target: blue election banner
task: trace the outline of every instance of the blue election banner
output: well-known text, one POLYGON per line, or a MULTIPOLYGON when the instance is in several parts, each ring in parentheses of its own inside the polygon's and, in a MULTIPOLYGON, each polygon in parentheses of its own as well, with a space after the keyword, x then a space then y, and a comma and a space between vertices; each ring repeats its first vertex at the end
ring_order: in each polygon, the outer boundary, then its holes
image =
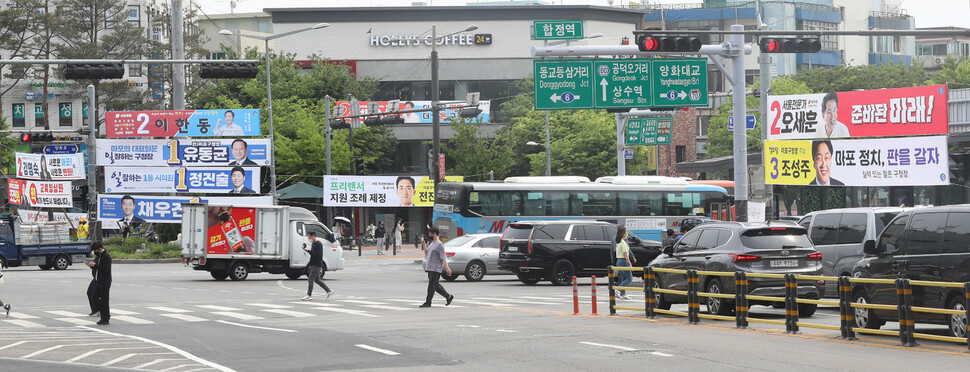
POLYGON ((106 138, 157 137, 232 137, 257 136, 261 135, 260 124, 260 114, 258 109, 236 109, 234 110, 187 110, 165 111, 137 111, 109 112, 105 113, 106 133, 106 138))
POLYGON ((143 195, 117 195, 99 194, 98 199, 98 219, 103 221, 102 228, 107 229, 119 229, 118 221, 125 217, 125 210, 122 199, 128 196, 132 197, 128 205, 132 215, 131 221, 142 221, 150 223, 180 223, 182 218, 182 203, 202 203, 248 205, 273 205, 272 197, 268 196, 236 197, 187 197, 143 195))
POLYGON ((136 140, 102 139, 97 140, 97 164, 108 166, 224 166, 270 166, 272 153, 269 139, 240 139, 184 139, 162 140, 136 140))
POLYGON ((216 193, 239 194, 260 194, 260 167, 224 167, 198 168, 176 167, 109 167, 104 167, 105 185, 105 193, 216 193), (237 171, 242 168, 242 172, 237 171))

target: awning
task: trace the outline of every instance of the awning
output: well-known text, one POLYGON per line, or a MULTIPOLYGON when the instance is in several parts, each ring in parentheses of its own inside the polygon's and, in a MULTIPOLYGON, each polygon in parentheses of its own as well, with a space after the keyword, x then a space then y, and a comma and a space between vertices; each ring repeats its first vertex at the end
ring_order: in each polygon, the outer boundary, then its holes
POLYGON ((303 182, 299 182, 291 186, 281 189, 277 191, 278 199, 284 200, 293 199, 318 199, 323 197, 323 189, 303 182))
MULTIPOLYGON (((676 170, 678 174, 693 173, 701 173, 728 170, 734 169, 734 155, 725 156, 706 159, 688 162, 684 162, 676 163, 676 170)), ((762 164, 762 157, 761 153, 748 153, 747 165, 758 165, 762 164)))

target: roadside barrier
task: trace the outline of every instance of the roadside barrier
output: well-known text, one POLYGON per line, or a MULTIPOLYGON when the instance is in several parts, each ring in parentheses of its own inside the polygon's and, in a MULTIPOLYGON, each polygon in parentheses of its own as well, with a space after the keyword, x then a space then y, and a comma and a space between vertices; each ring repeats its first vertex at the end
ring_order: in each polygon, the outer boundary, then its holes
MULTIPOLYGON (((618 310, 641 311, 650 319, 660 314, 686 317, 689 324, 697 324, 703 319, 734 321, 737 328, 748 328, 750 323, 771 324, 785 326, 786 333, 797 334, 802 327, 838 331, 840 339, 856 340, 856 334, 871 334, 898 337, 902 346, 919 346, 916 339, 922 339, 966 344, 970 353, 970 294, 970 283, 921 281, 905 279, 882 279, 786 274, 773 274, 670 269, 666 268, 620 267, 610 266, 608 273, 609 281, 610 315, 616 315, 618 310), (959 289, 963 293, 956 298, 964 298, 962 309, 936 308, 913 306, 913 286, 959 289), (944 336, 915 332, 915 313, 928 313, 952 316, 963 316, 962 324, 950 325, 964 328, 965 337, 944 336), (895 311, 899 319, 899 331, 857 328, 855 319, 856 309, 884 310, 895 311), (896 292, 896 304, 853 303, 853 285, 894 285, 896 292), (836 326, 804 322, 799 319, 799 305, 832 306, 838 307, 840 314, 840 325, 836 326), (834 281, 838 283, 838 300, 798 298, 799 281, 834 281), (784 297, 752 295, 748 294, 751 278, 783 280, 785 288, 784 297), (785 304, 785 320, 753 318, 749 312, 749 301, 785 304), (710 299, 716 298, 734 301, 734 316, 700 313, 700 298, 710 299), (615 297, 618 290, 635 291, 642 290, 645 297, 644 307, 617 306, 615 297), (614 273, 620 271, 643 272, 643 288, 614 286, 614 273), (687 290, 661 289, 657 284, 657 273, 686 275, 687 290), (661 309, 658 302, 660 293, 687 297, 687 312, 661 309), (727 293, 726 288, 720 288, 721 293, 708 293, 701 290, 714 278, 718 278, 722 283, 734 277, 735 293, 727 293)), ((948 300, 948 304, 956 300, 948 300)))
POLYGON ((576 276, 572 276, 573 295, 573 299, 574 315, 578 315, 580 314, 579 309, 578 286, 578 280, 576 276))
POLYGON ((594 274, 591 278, 591 294, 592 302, 591 307, 592 315, 598 315, 597 310, 597 292, 596 277, 594 274))

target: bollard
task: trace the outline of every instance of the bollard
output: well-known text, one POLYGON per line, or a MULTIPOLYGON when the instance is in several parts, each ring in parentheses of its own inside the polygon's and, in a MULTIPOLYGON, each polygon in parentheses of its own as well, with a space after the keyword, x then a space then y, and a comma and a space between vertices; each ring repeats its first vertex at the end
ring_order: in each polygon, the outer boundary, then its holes
POLYGON ((907 336, 907 320, 906 316, 903 283, 903 279, 896 279, 895 282, 897 298, 896 298, 898 315, 900 346, 907 346, 908 337, 907 336))
POLYGON ((688 289, 688 322, 691 324, 697 324, 700 322, 699 313, 700 304, 699 303, 699 297, 697 293, 699 290, 699 277, 696 272, 697 271, 692 269, 687 271, 688 289))
POLYGON ((610 315, 616 315, 615 302, 615 297, 614 280, 614 276, 613 265, 608 266, 608 283, 609 305, 610 315))
POLYGON ((735 272, 735 301, 736 307, 735 312, 736 328, 746 328, 745 324, 746 320, 745 313, 746 309, 744 305, 744 280, 743 276, 744 272, 735 272))
POLYGON ((748 312, 749 306, 747 298, 748 290, 748 281, 744 272, 739 272, 740 276, 740 281, 741 287, 736 290, 740 296, 742 315, 739 319, 740 323, 740 328, 748 328, 748 312))
POLYGON ((851 305, 852 301, 851 283, 849 277, 843 276, 838 279, 838 286, 840 306, 840 320, 842 338, 846 340, 856 340, 855 334, 853 330, 854 324, 855 323, 854 316, 855 312, 851 305))
POLYGON ((913 303, 912 292, 912 288, 908 279, 903 279, 903 286, 904 308, 906 315, 906 327, 907 341, 905 346, 914 347, 920 345, 916 342, 915 335, 915 321, 912 309, 913 303))
POLYGON ((578 293, 578 281, 576 276, 573 276, 573 299, 574 315, 578 315, 580 314, 579 310, 578 293))
POLYGON ((598 315, 597 310, 597 296, 596 277, 594 274, 591 278, 591 285, 592 307, 592 315, 598 315))
POLYGON ((798 320, 797 286, 797 281, 795 278, 795 274, 785 274, 785 285, 786 289, 785 293, 786 297, 785 301, 786 305, 786 333, 796 334, 799 333, 798 320))
POLYGON ((656 302, 656 297, 654 291, 655 274, 651 267, 645 267, 643 273, 643 280, 645 300, 645 316, 648 318, 655 318, 655 312, 654 310, 658 304, 656 302))

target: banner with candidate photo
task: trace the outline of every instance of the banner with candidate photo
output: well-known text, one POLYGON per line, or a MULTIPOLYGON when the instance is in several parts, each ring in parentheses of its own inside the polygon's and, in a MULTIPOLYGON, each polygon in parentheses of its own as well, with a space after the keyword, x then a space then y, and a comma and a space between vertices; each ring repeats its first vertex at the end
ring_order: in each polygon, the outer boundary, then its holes
MULTIPOLYGON (((324 176, 324 194, 323 205, 334 207, 430 207, 434 206, 434 181, 431 177, 389 176, 324 176)), ((463 182, 463 176, 448 176, 445 181, 454 182, 463 182)))
POLYGON ((13 179, 8 179, 8 203, 28 207, 51 208, 69 208, 73 207, 73 203, 71 182, 67 181, 36 181, 13 179))
MULTIPOLYGON (((335 105, 335 114, 337 118, 349 116, 371 114, 369 111, 369 105, 372 101, 358 101, 358 106, 356 112, 352 111, 350 101, 338 101, 335 105)), ((400 114, 404 119, 404 124, 429 124, 433 123, 433 116, 431 111, 425 112, 417 112, 400 114)), ((439 112, 439 120, 444 122, 454 120, 459 117, 459 110, 454 108, 464 106, 466 102, 457 102, 453 103, 442 103, 443 107, 439 112)), ((484 100, 479 102, 478 108, 483 111, 475 118, 465 119, 473 122, 478 121, 485 123, 490 123, 490 100, 484 100)), ((399 101, 398 110, 431 109, 431 101, 399 101)), ((378 104, 378 113, 385 113, 389 111, 389 101, 376 101, 378 104)))
POLYGON ((17 178, 23 179, 40 180, 79 180, 86 178, 84 155, 80 153, 59 155, 45 154, 30 154, 17 152, 16 159, 17 178))
POLYGON ((114 112, 110 111, 105 114, 106 129, 106 137, 111 138, 144 137, 236 137, 257 136, 261 135, 260 122, 260 113, 258 109, 237 109, 231 110, 219 109, 217 110, 186 110, 164 111, 128 111, 114 112))
POLYGON ((195 167, 116 167, 106 166, 104 172, 106 193, 205 193, 260 194, 260 167, 209 167, 205 168, 195 167))
POLYGON ((929 86, 848 92, 777 96, 768 96, 768 136, 770 140, 828 138, 906 136, 948 134, 948 94, 946 85, 929 86))
POLYGON ((97 144, 97 164, 109 166, 253 166, 267 166, 271 164, 272 148, 269 139, 183 139, 161 140, 140 140, 98 139, 97 144))
POLYGON ((928 186, 949 184, 949 174, 946 136, 928 136, 924 137, 891 138, 856 140, 816 140, 764 141, 765 180, 767 184, 833 186, 928 186))
POLYGON ((172 196, 130 195, 117 195, 99 194, 98 199, 98 219, 104 221, 102 228, 119 229, 117 222, 126 219, 150 223, 182 223, 182 203, 201 203, 246 205, 253 206, 273 205, 272 197, 268 196, 233 197, 186 197, 172 196), (131 218, 126 218, 126 207, 130 211, 131 218))

